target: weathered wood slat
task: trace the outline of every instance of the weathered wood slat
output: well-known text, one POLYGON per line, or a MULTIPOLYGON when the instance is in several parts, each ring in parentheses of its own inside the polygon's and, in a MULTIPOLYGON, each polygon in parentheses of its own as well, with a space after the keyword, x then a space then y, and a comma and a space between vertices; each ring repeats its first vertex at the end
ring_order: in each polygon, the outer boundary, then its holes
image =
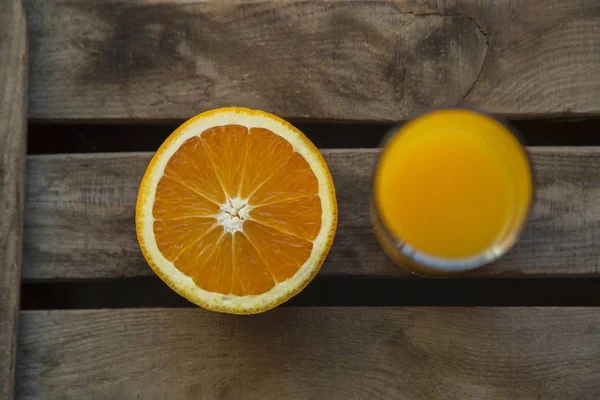
POLYGON ((16 366, 17 331, 19 312, 21 256, 22 245, 25 183, 27 108, 27 42, 26 21, 21 0, 0 0, 0 399, 12 399, 14 395, 14 385, 16 366))
POLYGON ((543 2, 524 0, 497 0, 492 2, 465 0, 435 1, 397 0, 364 1, 340 0, 321 2, 270 0, 241 2, 168 0, 26 0, 32 48, 31 61, 30 117, 37 119, 185 119, 201 110, 227 105, 241 105, 269 110, 284 117, 382 121, 403 120, 421 110, 449 104, 465 104, 497 113, 523 117, 546 115, 600 115, 600 3, 596 0, 547 0, 543 2))
POLYGON ((381 399, 410 400, 453 399, 508 399, 533 400, 596 399, 600 388, 600 309, 575 308, 286 308, 251 317, 220 315, 197 309, 179 309, 23 312, 19 364, 18 398, 23 400, 52 398, 71 399, 261 399, 381 399))
MULTIPOLYGON (((25 246, 23 274, 25 279, 113 278, 153 275, 138 249, 134 226, 134 211, 138 185, 151 156, 147 153, 127 154, 108 154, 86 155, 33 156, 29 158, 28 197, 25 222, 25 246)), ((495 265, 474 271, 470 276, 487 277, 515 277, 600 276, 600 248, 597 244, 600 230, 600 148, 531 148, 536 178, 536 199, 531 218, 523 238, 517 247, 495 265)), ((336 186, 339 205, 339 225, 334 245, 321 273, 337 275, 411 276, 393 264, 381 250, 372 233, 368 213, 372 171, 380 150, 324 150, 336 186)))

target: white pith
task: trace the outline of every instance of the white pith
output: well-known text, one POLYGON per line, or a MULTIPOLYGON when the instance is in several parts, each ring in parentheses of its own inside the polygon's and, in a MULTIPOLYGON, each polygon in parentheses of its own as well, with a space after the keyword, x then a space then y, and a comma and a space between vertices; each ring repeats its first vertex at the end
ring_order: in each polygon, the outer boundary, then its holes
MULTIPOLYGON (((335 192, 328 172, 318 154, 314 154, 313 148, 307 146, 304 138, 283 123, 274 118, 241 110, 229 109, 199 119, 181 129, 172 143, 167 147, 161 150, 162 154, 147 173, 147 196, 139 208, 139 233, 143 239, 146 251, 165 280, 180 292, 185 292, 188 299, 198 304, 210 304, 214 309, 237 310, 243 312, 262 309, 266 306, 288 297, 313 275, 314 269, 319 267, 322 255, 327 252, 336 221, 335 204, 335 192), (158 248, 153 231, 154 218, 152 212, 158 183, 163 175, 167 163, 184 142, 195 136, 199 136, 210 127, 234 124, 252 128, 265 128, 287 140, 295 151, 307 161, 318 181, 318 192, 322 207, 321 228, 314 241, 310 256, 292 278, 278 283, 264 294, 240 296, 206 291, 198 287, 190 277, 184 274, 162 255, 158 248)), ((230 198, 221 206, 221 211, 215 218, 230 233, 243 229, 243 222, 249 218, 250 207, 245 199, 230 198)))
POLYGON ((250 219, 249 212, 251 207, 248 204, 248 199, 242 199, 237 197, 235 198, 227 198, 225 203, 220 206, 221 212, 216 217, 218 224, 224 227, 225 232, 234 233, 238 231, 243 231, 243 222, 250 219))

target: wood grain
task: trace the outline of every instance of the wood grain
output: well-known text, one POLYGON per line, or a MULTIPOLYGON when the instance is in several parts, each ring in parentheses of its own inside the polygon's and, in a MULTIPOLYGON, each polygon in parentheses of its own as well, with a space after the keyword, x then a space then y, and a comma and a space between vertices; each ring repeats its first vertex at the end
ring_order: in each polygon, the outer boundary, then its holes
POLYGON ((17 331, 20 294, 20 278, 25 184, 27 96, 27 42, 26 23, 22 2, 18 0, 0 0, 0 399, 13 399, 16 364, 17 331))
MULTIPOLYGON (((138 248, 134 227, 134 211, 138 185, 151 156, 147 153, 127 154, 113 154, 39 156, 29 157, 28 197, 25 222, 25 247, 23 275, 26 280, 132 277, 152 275, 138 248)), ((494 265, 477 270, 468 275, 472 277, 517 277, 600 276, 600 247, 596 245, 600 232, 600 176, 597 172, 600 167, 600 147, 588 148, 531 148, 536 178, 536 200, 530 220, 522 240, 509 254, 494 265)), ((372 171, 380 150, 324 150, 336 186, 339 206, 339 225, 334 245, 321 273, 327 275, 412 276, 395 266, 381 250, 372 232, 368 214, 372 171)))
POLYGON ((197 309, 43 311, 22 313, 18 398, 22 400, 50 398, 71 399, 295 399, 368 399, 421 400, 444 399, 594 400, 600 391, 600 309, 589 308, 286 308, 251 317, 221 315, 197 309))
POLYGON ((241 105, 267 110, 285 117, 367 121, 393 121, 405 119, 425 109, 454 104, 468 105, 495 113, 521 117, 600 114, 600 3, 596 0, 547 0, 543 2, 524 0, 499 0, 492 2, 465 0, 434 1, 406 0, 353 1, 337 0, 327 2, 271 0, 236 2, 171 0, 26 0, 32 48, 31 54, 30 117, 38 120, 185 119, 203 110, 228 105, 241 105))

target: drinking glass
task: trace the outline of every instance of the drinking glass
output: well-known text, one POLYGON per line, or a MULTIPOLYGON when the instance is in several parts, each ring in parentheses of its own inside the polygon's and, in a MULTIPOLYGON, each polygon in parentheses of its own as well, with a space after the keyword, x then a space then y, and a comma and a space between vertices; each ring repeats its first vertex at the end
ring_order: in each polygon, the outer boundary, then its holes
POLYGON ((505 124, 485 114, 471 110, 455 108, 429 112, 393 129, 388 136, 374 174, 371 216, 374 231, 381 246, 394 261, 414 273, 427 276, 444 276, 474 269, 497 259, 506 253, 517 241, 525 223, 532 203, 533 185, 531 165, 526 151, 516 134, 505 124))

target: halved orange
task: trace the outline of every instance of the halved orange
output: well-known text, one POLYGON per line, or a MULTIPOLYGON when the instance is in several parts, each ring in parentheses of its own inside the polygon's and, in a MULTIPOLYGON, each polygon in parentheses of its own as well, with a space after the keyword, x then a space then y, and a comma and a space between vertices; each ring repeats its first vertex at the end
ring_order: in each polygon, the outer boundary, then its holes
POLYGON ((136 209, 136 232, 142 252, 151 267, 171 288, 195 304, 211 310, 240 314, 258 313, 275 307, 302 290, 318 272, 332 244, 337 224, 337 206, 334 187, 328 168, 320 152, 300 131, 282 119, 265 112, 241 108, 221 108, 197 115, 183 124, 166 140, 152 159, 141 182, 136 209))

